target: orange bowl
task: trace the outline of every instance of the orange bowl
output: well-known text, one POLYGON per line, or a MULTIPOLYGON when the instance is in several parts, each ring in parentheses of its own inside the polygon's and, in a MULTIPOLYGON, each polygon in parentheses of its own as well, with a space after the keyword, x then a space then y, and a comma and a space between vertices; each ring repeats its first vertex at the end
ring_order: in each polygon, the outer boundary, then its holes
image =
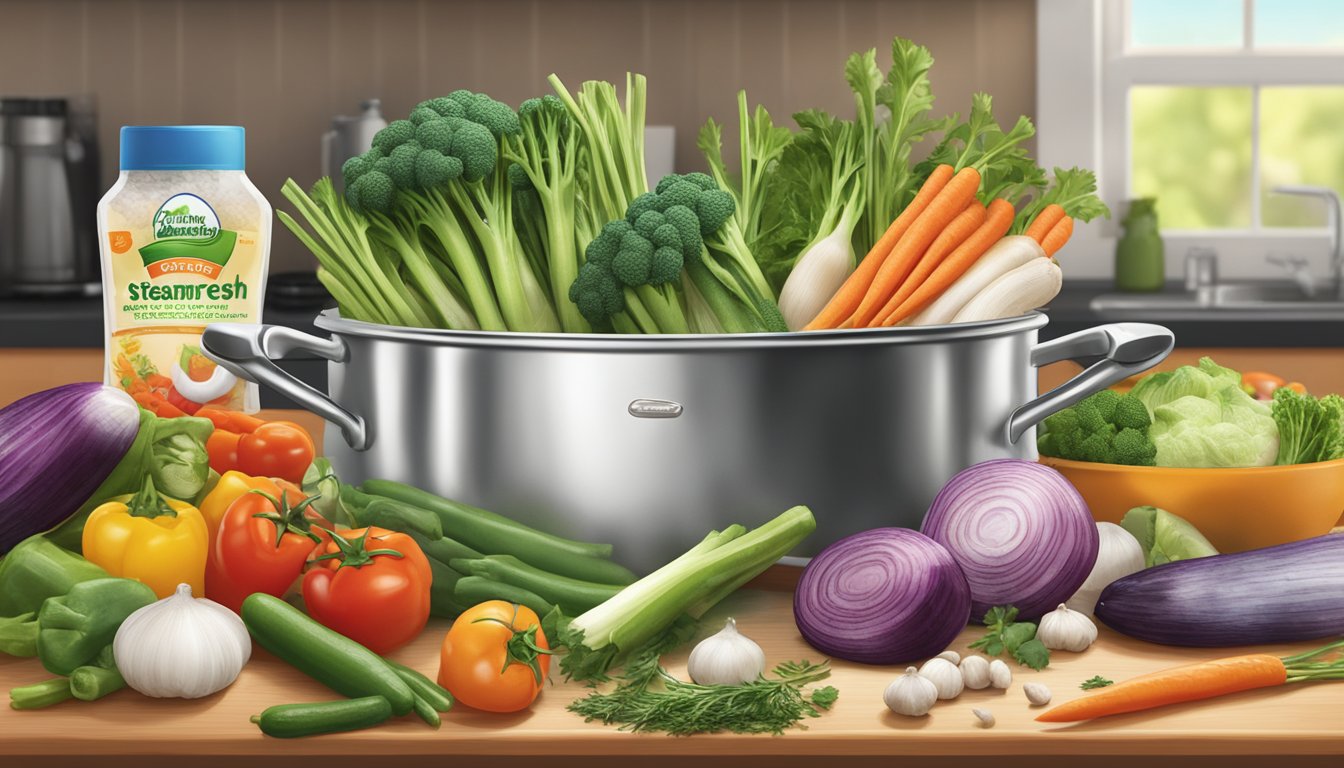
POLYGON ((1155 506, 1181 516, 1195 526, 1220 552, 1234 552, 1291 542, 1329 533, 1344 512, 1344 460, 1295 465, 1247 468, 1175 468, 1124 466, 1041 457, 1040 462, 1059 471, 1078 489, 1097 521, 1119 523, 1125 512, 1137 506, 1155 506))

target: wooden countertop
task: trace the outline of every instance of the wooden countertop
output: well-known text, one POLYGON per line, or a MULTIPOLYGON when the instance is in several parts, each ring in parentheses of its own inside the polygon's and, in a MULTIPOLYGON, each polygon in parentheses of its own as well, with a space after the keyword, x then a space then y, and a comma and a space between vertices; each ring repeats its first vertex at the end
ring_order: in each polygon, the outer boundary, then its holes
MULTIPOLYGON (((125 689, 97 703, 68 702, 49 709, 23 712, 0 708, 0 757, 1 766, 73 765, 88 760, 103 768, 122 766, 266 766, 390 766, 378 757, 393 754, 398 768, 422 765, 543 765, 547 768, 642 765, 685 765, 689 757, 706 766, 816 765, 819 757, 844 757, 846 765, 919 766, 969 765, 1016 766, 1133 766, 1140 760, 1172 756, 1189 766, 1336 766, 1344 754, 1344 682, 1299 684, 1070 726, 1039 725, 1021 690, 1026 680, 1045 683, 1059 703, 1080 695, 1078 683, 1097 674, 1117 681, 1165 667, 1241 651, 1164 648, 1128 639, 1103 628, 1098 643, 1082 654, 1055 653, 1048 669, 1036 672, 1014 665, 1014 683, 1008 691, 968 691, 955 701, 941 702, 927 718, 909 719, 888 713, 881 692, 902 669, 835 662, 831 681, 841 693, 833 710, 780 737, 723 734, 678 738, 655 734, 632 734, 580 720, 565 707, 586 692, 582 686, 561 681, 557 675, 529 712, 499 716, 457 706, 437 731, 410 717, 367 731, 287 741, 263 737, 248 718, 270 705, 337 698, 331 691, 259 649, 231 688, 200 701, 154 700, 125 689), (991 709, 998 723, 991 729, 976 727, 972 707, 991 709)), ((791 592, 798 570, 777 566, 706 616, 701 632, 708 635, 729 614, 765 649, 770 664, 819 656, 801 638, 792 621, 791 592)), ((393 656, 432 677, 437 674, 439 644, 448 623, 435 620, 416 641, 393 656)), ((0 690, 50 678, 36 660, 0 656, 0 690)), ((689 648, 667 659, 669 670, 683 677, 689 648)), ((972 626, 951 647, 961 652, 982 633, 972 626)), ((271 416, 294 417, 318 431, 321 426, 312 415, 276 411, 271 416)), ((1283 654, 1312 648, 1316 642, 1255 650, 1283 654)))

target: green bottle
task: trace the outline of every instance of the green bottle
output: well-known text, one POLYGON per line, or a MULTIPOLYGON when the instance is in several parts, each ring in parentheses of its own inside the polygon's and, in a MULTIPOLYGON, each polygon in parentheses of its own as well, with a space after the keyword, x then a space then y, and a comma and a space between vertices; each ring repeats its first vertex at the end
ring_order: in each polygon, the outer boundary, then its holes
POLYGON ((1127 214, 1121 223, 1124 231, 1117 244, 1115 262, 1115 283, 1118 291, 1151 292, 1163 290, 1165 279, 1163 242, 1160 235, 1155 207, 1156 198, 1142 198, 1129 201, 1127 214))

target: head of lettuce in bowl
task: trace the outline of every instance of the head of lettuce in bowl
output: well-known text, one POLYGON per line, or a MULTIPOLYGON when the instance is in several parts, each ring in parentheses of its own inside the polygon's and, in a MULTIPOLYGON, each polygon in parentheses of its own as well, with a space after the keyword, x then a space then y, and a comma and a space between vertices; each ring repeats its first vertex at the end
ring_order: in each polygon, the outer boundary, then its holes
POLYGON ((1037 441, 1042 462, 1057 469, 1076 486, 1098 521, 1118 522, 1132 507, 1153 506, 1171 511, 1192 522, 1221 551, 1232 552, 1278 544, 1325 534, 1344 514, 1344 399, 1335 394, 1319 398, 1284 387, 1275 392, 1272 402, 1258 401, 1245 392, 1240 374, 1204 357, 1198 364, 1145 376, 1124 396, 1108 389, 1046 419, 1037 441))

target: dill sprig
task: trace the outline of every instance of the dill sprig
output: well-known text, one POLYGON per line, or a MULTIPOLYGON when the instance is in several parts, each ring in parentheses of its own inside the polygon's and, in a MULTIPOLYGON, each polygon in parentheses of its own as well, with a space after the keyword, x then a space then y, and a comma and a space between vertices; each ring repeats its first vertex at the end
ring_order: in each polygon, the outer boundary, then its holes
POLYGON ((839 693, 833 686, 825 686, 805 695, 802 688, 830 676, 829 662, 785 662, 774 668, 771 676, 740 685, 700 685, 682 681, 669 674, 659 665, 657 656, 650 654, 629 662, 616 688, 608 693, 595 692, 570 704, 568 708, 589 721, 596 720, 608 725, 619 724, 622 730, 656 732, 684 735, 725 731, 748 734, 762 733, 779 734, 806 718, 815 717, 832 706, 839 693))

